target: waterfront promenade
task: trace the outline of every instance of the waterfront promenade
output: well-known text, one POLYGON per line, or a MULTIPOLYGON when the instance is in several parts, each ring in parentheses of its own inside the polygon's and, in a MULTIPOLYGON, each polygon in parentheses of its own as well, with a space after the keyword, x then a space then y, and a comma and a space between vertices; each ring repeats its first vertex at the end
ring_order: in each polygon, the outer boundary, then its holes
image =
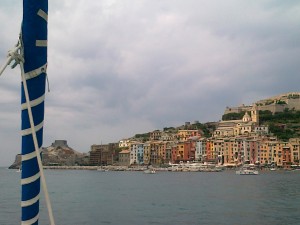
MULTIPOLYGON (((46 170, 92 170, 113 171, 143 171, 147 169, 147 166, 138 166, 134 167, 126 166, 102 166, 104 167, 96 166, 44 166, 43 168, 46 170)), ((176 166, 171 166, 167 167, 150 167, 153 168, 157 171, 164 172, 220 172, 228 170, 237 170, 240 168, 239 166, 235 167, 220 167, 216 166, 212 167, 205 167, 199 168, 176 166)), ((300 170, 300 166, 298 166, 294 168, 285 169, 281 168, 277 168, 275 172, 278 171, 287 171, 300 170)), ((274 172, 274 167, 273 169, 269 168, 262 167, 258 168, 256 168, 262 171, 270 171, 274 172)))

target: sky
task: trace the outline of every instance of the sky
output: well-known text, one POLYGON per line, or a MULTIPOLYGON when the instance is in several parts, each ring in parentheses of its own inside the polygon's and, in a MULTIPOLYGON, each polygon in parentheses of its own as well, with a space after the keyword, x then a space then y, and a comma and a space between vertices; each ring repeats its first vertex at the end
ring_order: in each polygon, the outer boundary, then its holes
MULTIPOLYGON (((56 140, 67 140, 69 146, 80 152, 89 152, 92 144, 107 144, 142 133, 173 126, 179 126, 187 122, 198 121, 202 123, 220 120, 226 106, 251 105, 253 102, 287 92, 299 91, 300 75, 300 2, 291 0, 253 0, 249 1, 231 0, 221 1, 215 0, 55 0, 50 0, 48 16, 48 73, 50 89, 45 99, 44 147, 48 147, 56 140)), ((0 79, 0 166, 10 166, 21 149, 20 116, 20 68, 7 68, 0 79)), ((17 42, 22 19, 22 0, 0 0, 0 66, 5 63, 8 50, 12 49, 17 42)))

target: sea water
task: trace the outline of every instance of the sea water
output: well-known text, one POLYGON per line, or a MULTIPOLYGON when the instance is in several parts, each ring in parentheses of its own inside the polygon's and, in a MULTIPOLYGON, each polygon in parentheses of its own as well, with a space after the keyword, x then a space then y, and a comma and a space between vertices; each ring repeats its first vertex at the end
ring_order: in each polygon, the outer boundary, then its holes
MULTIPOLYGON (((281 171, 264 172, 256 176, 246 176, 236 175, 233 171, 215 172, 158 172, 154 174, 145 174, 141 172, 108 172, 73 170, 45 170, 46 179, 55 219, 57 225, 96 225, 100 224, 129 225, 145 224, 172 225, 198 224, 207 225, 300 225, 300 171, 289 172, 281 171)), ((0 225, 7 225, 20 224, 20 174, 14 170, 0 169, 0 225)), ((44 196, 42 194, 40 204, 40 224, 49 224, 44 196)))

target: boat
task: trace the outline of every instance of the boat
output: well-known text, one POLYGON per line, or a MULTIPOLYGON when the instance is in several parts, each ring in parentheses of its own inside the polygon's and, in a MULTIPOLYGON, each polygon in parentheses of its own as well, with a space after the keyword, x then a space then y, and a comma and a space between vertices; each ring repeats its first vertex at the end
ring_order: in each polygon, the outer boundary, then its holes
POLYGON ((21 224, 31 225, 32 224, 37 225, 39 221, 40 186, 42 186, 49 217, 49 221, 51 225, 55 224, 44 174, 42 162, 40 154, 43 141, 44 107, 45 94, 47 75, 47 47, 48 43, 47 39, 48 33, 48 0, 23 0, 23 17, 19 39, 15 47, 9 51, 6 63, 0 70, 0 76, 8 65, 12 64, 11 67, 14 68, 19 64, 21 72, 21 121, 22 156, 21 185, 21 224))
POLYGON ((20 166, 16 171, 17 172, 21 172, 22 171, 20 166))
POLYGON ((107 169, 105 169, 101 167, 99 167, 98 166, 97 171, 104 172, 110 171, 107 169))
POLYGON ((291 165, 291 170, 295 171, 299 171, 300 169, 300 165, 291 165))
POLYGON ((147 169, 143 171, 145 174, 155 174, 156 173, 155 169, 151 168, 153 169, 147 169))
POLYGON ((236 174, 239 175, 258 175, 259 173, 257 169, 255 167, 251 166, 243 166, 238 170, 237 169, 236 174))

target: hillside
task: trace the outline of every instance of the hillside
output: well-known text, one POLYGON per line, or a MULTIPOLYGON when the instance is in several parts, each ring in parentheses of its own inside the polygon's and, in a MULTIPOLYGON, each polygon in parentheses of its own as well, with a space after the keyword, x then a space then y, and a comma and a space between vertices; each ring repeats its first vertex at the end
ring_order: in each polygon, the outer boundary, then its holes
MULTIPOLYGON (((277 112, 273 114, 271 111, 267 110, 259 110, 259 121, 260 125, 268 125, 269 127, 269 131, 279 138, 281 140, 286 141, 290 138, 296 137, 300 137, 300 110, 290 110, 286 108, 283 112, 277 112)), ((246 111, 242 111, 238 113, 231 113, 225 114, 222 116, 222 120, 226 121, 227 120, 237 120, 242 119, 246 111)))
MULTIPOLYGON (((235 107, 226 107, 224 114, 222 117, 222 121, 234 120, 238 120, 242 119, 246 112, 250 112, 254 105, 259 112, 259 121, 260 125, 269 125, 269 131, 283 141, 286 141, 290 138, 296 137, 300 137, 300 92, 289 92, 289 93, 277 95, 266 99, 256 101, 253 105, 248 106, 244 105, 235 107)), ((202 123, 196 122, 193 124, 187 123, 184 125, 176 127, 166 127, 162 130, 167 133, 175 134, 178 130, 183 129, 190 129, 201 130, 204 137, 211 137, 214 131, 218 125, 218 122, 212 122, 202 123)), ((143 141, 149 140, 150 132, 143 134, 136 134, 132 139, 143 141)))
MULTIPOLYGON (((197 121, 192 124, 191 125, 188 121, 185 125, 183 125, 176 127, 164 127, 163 130, 164 133, 173 134, 177 134, 178 130, 199 130, 202 132, 202 136, 205 137, 211 137, 218 123, 217 122, 213 122, 201 123, 197 121)), ((135 134, 131 139, 139 141, 148 141, 150 137, 150 132, 146 133, 140 134, 135 134)))
POLYGON ((282 112, 280 112, 273 114, 269 111, 260 111, 260 124, 264 125, 268 125, 271 133, 272 133, 280 139, 280 140, 287 141, 289 138, 298 137, 300 136, 300 111, 298 110, 290 110, 286 109, 282 112))
POLYGON ((281 94, 265 99, 257 101, 251 105, 247 106, 244 105, 236 107, 226 107, 222 120, 235 120, 242 119, 246 111, 250 111, 254 105, 259 112, 260 124, 269 126, 269 131, 279 138, 280 140, 287 141, 289 138, 298 137, 300 136, 300 92, 288 92, 290 93, 281 94))

